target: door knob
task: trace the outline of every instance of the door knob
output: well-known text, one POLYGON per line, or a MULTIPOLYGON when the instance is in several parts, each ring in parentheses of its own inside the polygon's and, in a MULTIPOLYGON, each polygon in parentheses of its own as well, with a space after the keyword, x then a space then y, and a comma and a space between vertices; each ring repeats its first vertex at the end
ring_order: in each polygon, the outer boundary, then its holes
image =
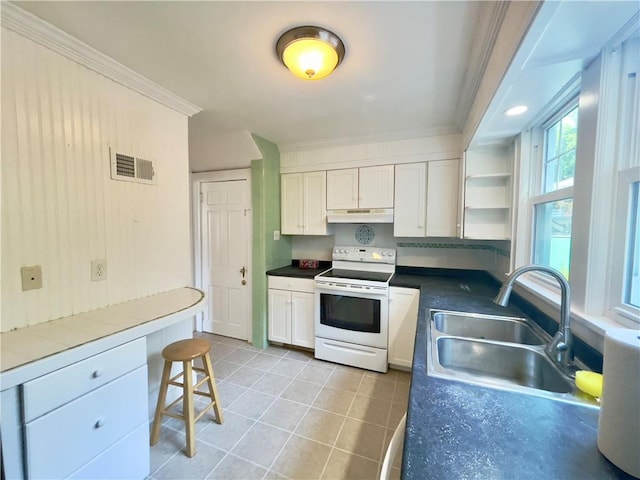
POLYGON ((241 282, 241 285, 245 286, 247 282, 245 282, 247 281, 243 279, 241 282))

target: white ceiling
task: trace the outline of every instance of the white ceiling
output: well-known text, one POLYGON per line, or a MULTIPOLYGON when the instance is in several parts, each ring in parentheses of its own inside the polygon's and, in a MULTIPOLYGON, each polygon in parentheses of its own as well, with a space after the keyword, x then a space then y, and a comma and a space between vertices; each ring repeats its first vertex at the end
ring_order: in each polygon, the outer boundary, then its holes
MULTIPOLYGON (((253 142, 241 142, 252 132, 283 147, 361 140, 419 136, 461 132, 483 62, 471 57, 492 33, 485 28, 497 3, 468 1, 283 1, 209 1, 67 1, 19 2, 15 3, 187 100, 204 109, 190 120, 190 135, 209 141, 189 143, 196 157, 203 157, 195 146, 206 152, 226 142, 228 150, 217 148, 217 156, 232 159, 232 151, 253 142), (303 81, 292 76, 276 58, 274 47, 279 36, 289 28, 306 24, 320 25, 335 31, 346 44, 346 59, 331 76, 320 81, 303 81)), ((550 0, 543 3, 473 137, 472 145, 502 142, 518 134, 571 78, 595 57, 603 46, 640 8, 638 0, 610 1, 550 0), (502 112, 515 104, 528 104, 529 111, 520 117, 506 117, 502 112)), ((233 160, 228 164, 217 163, 217 167, 233 168, 233 160)))
POLYGON ((470 106, 461 93, 466 75, 478 74, 467 70, 476 27, 479 23, 483 2, 447 1, 331 2, 254 2, 232 1, 68 2, 47 1, 15 3, 203 109, 196 117, 200 130, 210 131, 212 135, 248 130, 280 145, 320 142, 398 134, 416 135, 459 132, 470 106), (322 25, 338 34, 346 45, 346 57, 334 74, 321 81, 305 81, 293 77, 277 59, 274 50, 276 40, 286 29, 303 24, 322 25))
POLYGON ((512 138, 533 121, 540 121, 539 114, 555 95, 595 58, 603 47, 640 9, 640 2, 636 0, 620 1, 548 1, 543 4, 516 54, 475 134, 472 145, 500 143, 512 138), (513 117, 504 116, 504 110, 517 105, 526 105, 529 109, 524 115, 513 117))

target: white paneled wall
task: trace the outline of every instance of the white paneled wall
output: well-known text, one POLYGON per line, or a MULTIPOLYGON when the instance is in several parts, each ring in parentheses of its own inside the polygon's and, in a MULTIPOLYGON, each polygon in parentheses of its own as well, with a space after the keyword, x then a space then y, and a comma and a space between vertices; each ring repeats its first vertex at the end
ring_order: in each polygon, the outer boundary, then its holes
POLYGON ((4 28, 2 32, 2 306, 1 331, 27 326, 191 284, 188 146, 187 117, 147 98, 4 28), (153 159, 157 178, 156 186, 110 180, 109 146, 117 146, 121 152, 153 159), (20 267, 31 265, 42 266, 43 289, 21 291, 20 267), (91 282, 91 259, 107 259, 107 280, 91 282))
POLYGON ((460 158, 462 154, 460 134, 444 134, 427 137, 401 139, 350 144, 300 145, 294 147, 288 146, 281 146, 280 169, 281 173, 289 173, 320 170, 326 170, 381 165, 385 165, 460 158))

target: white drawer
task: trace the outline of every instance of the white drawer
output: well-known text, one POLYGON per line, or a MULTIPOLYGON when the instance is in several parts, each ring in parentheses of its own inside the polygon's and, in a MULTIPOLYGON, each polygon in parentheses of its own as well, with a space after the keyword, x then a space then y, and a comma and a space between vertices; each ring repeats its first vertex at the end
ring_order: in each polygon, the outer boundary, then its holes
POLYGON ((309 279, 288 277, 272 276, 268 276, 268 288, 303 292, 314 293, 314 279, 309 279))
POLYGON ((148 401, 146 366, 143 366, 25 425, 25 441, 27 477, 31 479, 54 478, 65 478, 140 425, 147 422, 148 401))
POLYGON ((143 479, 148 476, 150 467, 149 428, 148 423, 144 422, 143 424, 103 452, 87 464, 76 471, 67 478, 81 480, 143 479))
POLYGON ((23 394, 24 422, 27 423, 44 414, 59 407, 72 400, 107 383, 120 376, 146 363, 146 340, 141 338, 63 368, 23 384, 23 394))

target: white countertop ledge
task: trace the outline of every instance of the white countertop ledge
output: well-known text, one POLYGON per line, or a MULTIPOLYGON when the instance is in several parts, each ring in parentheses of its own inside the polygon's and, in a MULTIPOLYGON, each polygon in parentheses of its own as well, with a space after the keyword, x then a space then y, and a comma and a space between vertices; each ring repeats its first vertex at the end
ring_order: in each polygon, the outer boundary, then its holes
POLYGON ((0 334, 0 390, 4 390, 70 364, 165 328, 193 316, 205 308, 205 293, 189 286, 166 292, 63 318, 36 325, 18 329, 0 334))

